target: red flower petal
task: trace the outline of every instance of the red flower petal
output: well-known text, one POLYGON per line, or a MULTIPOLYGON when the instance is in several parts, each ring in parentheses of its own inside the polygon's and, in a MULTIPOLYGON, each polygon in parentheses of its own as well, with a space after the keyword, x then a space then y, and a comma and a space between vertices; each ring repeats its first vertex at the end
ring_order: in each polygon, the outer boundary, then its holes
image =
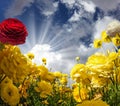
POLYGON ((22 44, 25 43, 26 37, 27 35, 28 37, 28 33, 26 28, 24 24, 19 20, 15 18, 9 18, 5 20, 3 20, 0 24, 0 40, 2 43, 6 43, 14 45, 22 44))

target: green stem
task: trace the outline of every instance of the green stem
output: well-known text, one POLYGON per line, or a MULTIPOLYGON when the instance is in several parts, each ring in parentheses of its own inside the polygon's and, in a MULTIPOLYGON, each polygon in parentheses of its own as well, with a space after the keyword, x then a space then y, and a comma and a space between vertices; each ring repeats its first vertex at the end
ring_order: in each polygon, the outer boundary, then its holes
POLYGON ((79 88, 79 96, 82 102, 82 98, 80 92, 80 82, 78 86, 79 88))

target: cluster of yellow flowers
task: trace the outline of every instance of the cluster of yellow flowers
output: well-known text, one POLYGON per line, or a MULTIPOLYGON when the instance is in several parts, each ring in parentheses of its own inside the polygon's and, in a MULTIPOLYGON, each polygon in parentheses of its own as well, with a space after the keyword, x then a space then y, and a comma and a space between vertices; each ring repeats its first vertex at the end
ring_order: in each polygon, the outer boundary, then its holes
MULTIPOLYGON (((87 61, 85 64, 77 63, 72 69, 70 74, 71 78, 76 82, 73 85, 73 95, 74 99, 78 102, 82 102, 82 105, 81 103, 76 106, 102 106, 100 105, 108 106, 108 102, 110 106, 116 105, 114 106, 116 106, 120 105, 118 99, 114 99, 119 97, 118 91, 119 93, 120 79, 120 50, 116 47, 119 46, 120 46, 120 22, 116 21, 112 23, 111 23, 105 31, 103 31, 101 35, 101 39, 95 39, 93 44, 95 48, 100 48, 102 45, 102 43, 113 43, 114 46, 117 51, 118 52, 114 51, 110 52, 111 51, 104 51, 107 53, 96 53, 88 57, 87 61), (110 96, 111 96, 109 99, 107 98, 110 96), (101 101, 104 100, 105 100, 105 102, 101 101), (109 91, 109 95, 108 93, 109 91), (107 103, 105 103, 106 101, 107 103)), ((77 59, 75 60, 78 60, 78 56, 77 59)))
MULTIPOLYGON (((97 102, 96 100, 91 100, 92 97, 90 98, 89 93, 90 93, 92 88, 100 88, 106 84, 106 83, 110 83, 110 79, 115 69, 114 67, 116 66, 116 70, 120 69, 119 68, 119 51, 117 54, 116 52, 108 53, 108 55, 100 54, 95 54, 89 57, 87 62, 85 63, 87 64, 79 64, 80 58, 76 57, 77 64, 71 69, 70 77, 76 82, 72 84, 72 88, 67 84, 69 79, 69 75, 60 72, 60 71, 51 72, 46 66, 46 61, 48 61, 44 58, 42 59, 43 63, 42 65, 37 65, 31 61, 34 57, 34 54, 30 53, 23 55, 20 51, 20 50, 17 46, 5 45, 5 48, 0 51, 0 82, 0 94, 2 102, 7 104, 11 106, 20 105, 36 105, 31 102, 35 99, 31 100, 30 101, 31 97, 37 96, 39 103, 39 105, 42 104, 48 105, 59 104, 66 106, 70 105, 77 106, 81 105, 83 106, 87 106, 83 101, 91 99, 89 100, 91 101, 86 101, 86 104, 91 103, 95 104, 99 102, 100 102, 106 105, 103 106, 107 106, 107 104, 101 100, 97 102)), ((118 78, 120 77, 119 72, 115 71, 118 72, 113 74, 117 74, 118 78)), ((103 95, 99 93, 100 97, 103 95)), ((120 81, 116 79, 119 83, 120 81)))
MULTIPOLYGON (((93 90, 92 89, 100 89, 106 86, 112 84, 110 83, 115 83, 120 84, 120 57, 120 52, 111 52, 107 54, 107 55, 99 53, 94 54, 89 57, 86 63, 87 64, 80 64, 80 63, 75 65, 72 69, 71 74, 71 78, 77 82, 74 85, 74 89, 73 94, 76 101, 81 102, 82 100, 89 99, 90 97, 89 92, 93 90)), ((101 94, 99 90, 98 94, 101 95, 100 97, 102 96, 102 92, 101 94)))
POLYGON ((109 26, 105 29, 107 30, 104 30, 101 34, 101 39, 95 39, 94 42, 94 46, 95 48, 99 48, 103 45, 101 44, 105 42, 106 43, 112 42, 115 46, 120 46, 120 22, 115 20, 116 21, 114 21, 107 25, 109 26))
POLYGON ((23 81, 26 76, 30 73, 32 64, 32 61, 25 56, 21 53, 19 48, 17 46, 5 45, 5 48, 4 49, 0 51, 0 75, 3 76, 3 75, 7 76, 11 79, 12 79, 14 83, 19 83, 23 81))
MULTIPOLYGON (((39 94, 39 98, 44 98, 45 100, 41 100, 44 105, 44 103, 46 104, 48 103, 47 100, 46 98, 49 96, 53 96, 53 89, 54 91, 54 92, 58 92, 62 93, 69 90, 68 89, 66 86, 67 84, 67 75, 62 73, 58 71, 54 72, 50 72, 46 66, 45 67, 46 63, 47 60, 44 58, 42 59, 43 63, 42 65, 37 65, 31 61, 34 57, 34 54, 30 53, 23 55, 20 50, 19 47, 10 45, 4 45, 4 47, 0 52, 0 93, 1 99, 3 102, 1 103, 6 103, 6 105, 14 106, 18 104, 21 105, 26 102, 21 101, 21 98, 27 99, 29 98, 31 94, 29 93, 28 93, 31 89, 38 94, 39 94), (33 90, 32 88, 33 86, 33 90)), ((59 99, 59 103, 61 102, 59 99)), ((29 103, 26 103, 27 104, 29 105, 29 103)), ((26 99, 25 101, 27 101, 26 99)))
POLYGON ((111 37, 107 35, 106 31, 103 31, 101 35, 101 39, 95 39, 94 42, 94 47, 96 48, 100 48, 101 47, 103 42, 107 43, 111 42, 116 46, 120 46, 120 34, 118 33, 114 36, 111 37))

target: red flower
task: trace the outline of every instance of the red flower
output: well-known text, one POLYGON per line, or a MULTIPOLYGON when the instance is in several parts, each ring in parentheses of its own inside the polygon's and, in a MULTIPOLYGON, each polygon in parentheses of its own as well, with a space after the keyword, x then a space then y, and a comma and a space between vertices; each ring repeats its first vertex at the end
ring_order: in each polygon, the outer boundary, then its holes
POLYGON ((25 43, 26 37, 28 34, 27 30, 24 24, 19 20, 15 18, 9 18, 5 20, 3 20, 0 24, 0 42, 9 44, 16 45, 25 43))

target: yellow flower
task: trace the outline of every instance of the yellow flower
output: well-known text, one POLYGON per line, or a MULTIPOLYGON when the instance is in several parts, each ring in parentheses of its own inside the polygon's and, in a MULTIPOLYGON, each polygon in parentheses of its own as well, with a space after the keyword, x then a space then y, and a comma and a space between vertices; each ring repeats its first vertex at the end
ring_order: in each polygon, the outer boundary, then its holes
POLYGON ((116 46, 120 46, 120 37, 116 36, 117 37, 113 37, 112 40, 113 44, 116 46))
POLYGON ((111 61, 115 61, 118 57, 118 53, 114 52, 110 52, 108 55, 107 61, 110 62, 111 61))
POLYGON ((77 62, 80 62, 80 57, 76 56, 78 57, 75 58, 77 62))
POLYGON ((98 53, 96 54, 94 54, 88 57, 88 59, 86 63, 86 65, 91 67, 92 66, 101 65, 102 63, 102 65, 106 63, 107 62, 107 58, 104 54, 98 53))
POLYGON ((106 56, 102 54, 98 53, 98 54, 91 55, 88 59, 86 63, 86 67, 90 70, 91 70, 91 73, 92 75, 97 74, 99 77, 99 75, 103 77, 109 78, 110 74, 112 74, 114 67, 114 63, 108 60, 108 56, 106 56))
POLYGON ((45 59, 47 58, 42 58, 42 62, 46 65, 47 60, 45 59))
POLYGON ((34 57, 34 54, 32 53, 27 53, 27 57, 31 59, 35 58, 34 57))
POLYGON ((78 83, 73 83, 72 85, 72 89, 76 89, 74 88, 78 87, 78 83))
POLYGON ((48 105, 49 104, 47 100, 42 101, 43 104, 48 105))
POLYGON ((91 77, 90 76, 85 65, 83 64, 76 64, 72 69, 71 73, 70 74, 72 79, 76 81, 77 83, 81 83, 80 82, 85 85, 86 85, 90 84, 91 77))
POLYGON ((31 71, 32 61, 29 60, 31 59, 29 59, 21 53, 19 48, 16 46, 6 45, 6 47, 2 50, 4 51, 0 51, 0 60, 1 58, 0 65, 0 70, 2 70, 5 75, 9 77, 9 78, 13 80, 14 83, 21 82, 24 80, 24 79, 29 73, 31 71))
POLYGON ((62 77, 62 73, 58 71, 56 71, 55 73, 54 71, 54 76, 57 78, 61 78, 62 77))
POLYGON ((95 48, 100 48, 102 45, 102 41, 98 39, 95 39, 93 43, 95 48))
POLYGON ((79 88, 79 86, 75 88, 74 88, 73 92, 73 96, 76 101, 78 102, 82 102, 82 100, 86 100, 88 96, 88 90, 85 88, 79 88))
POLYGON ((85 71, 86 69, 85 70, 85 65, 83 64, 76 64, 72 69, 70 75, 73 80, 77 80, 75 79, 80 77, 80 73, 81 71, 85 71))
POLYGON ((62 73, 62 77, 68 77, 68 74, 62 73))
POLYGON ((10 83, 6 84, 6 85, 1 87, 1 92, 0 90, 1 98, 4 102, 10 104, 8 105, 14 106, 18 104, 20 99, 19 91, 18 91, 17 87, 10 83))
MULTIPOLYGON (((86 67, 89 68, 87 69, 91 71, 91 75, 93 81, 92 82, 93 84, 94 81, 99 81, 97 83, 95 82, 93 85, 97 86, 95 85, 97 84, 98 86, 100 82, 101 84, 101 80, 103 82, 104 80, 104 84, 102 84, 102 86, 107 83, 107 82, 109 78, 111 74, 112 76, 114 69, 114 62, 110 61, 113 59, 109 60, 108 58, 109 56, 106 56, 102 54, 95 54, 91 56, 90 56, 87 61, 86 63, 86 67), (102 79, 98 79, 94 78, 96 79, 94 80, 93 79, 95 76, 99 77, 100 78, 104 78, 102 79)), ((111 57, 115 58, 116 56, 115 55, 111 55, 110 57, 111 57)))
POLYGON ((60 79, 60 83, 64 85, 66 85, 68 81, 67 78, 68 77, 63 77, 60 79))
POLYGON ((80 104, 76 105, 77 106, 109 106, 107 103, 101 100, 88 100, 84 101, 80 104))
POLYGON ((43 81, 38 82, 37 87, 35 87, 36 92, 39 92, 40 93, 40 97, 45 98, 49 95, 51 95, 52 89, 52 85, 48 82, 41 80, 43 81))
POLYGON ((81 75, 81 81, 82 83, 80 84, 86 85, 90 85, 91 83, 91 76, 92 78, 91 74, 83 72, 81 75))
POLYGON ((39 67, 38 65, 39 74, 41 78, 41 79, 45 79, 43 78, 48 74, 48 70, 44 65, 40 65, 39 67))
POLYGON ((12 84, 13 83, 12 80, 7 77, 5 77, 5 78, 0 84, 1 87, 4 86, 9 83, 12 84))
POLYGON ((110 82, 109 78, 100 77, 100 76, 95 75, 92 77, 91 84, 92 86, 96 88, 97 87, 102 87, 109 83, 110 82))
POLYGON ((51 82, 51 83, 55 80, 55 76, 54 76, 53 72, 47 72, 49 73, 45 75, 47 76, 43 76, 45 77, 41 79, 44 79, 46 81, 51 82))
POLYGON ((102 35, 102 41, 105 42, 111 42, 111 40, 110 36, 107 35, 105 30, 104 32, 103 30, 102 35))

